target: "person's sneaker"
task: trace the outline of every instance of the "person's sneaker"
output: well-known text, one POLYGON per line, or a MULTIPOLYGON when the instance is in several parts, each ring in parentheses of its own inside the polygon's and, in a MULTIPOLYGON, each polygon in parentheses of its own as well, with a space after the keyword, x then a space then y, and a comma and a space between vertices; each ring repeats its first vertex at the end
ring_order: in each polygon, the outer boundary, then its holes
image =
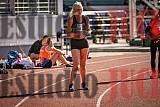
POLYGON ((150 77, 152 79, 157 79, 158 77, 158 72, 156 70, 152 70, 152 73, 150 77))
POLYGON ((93 57, 89 56, 88 55, 87 59, 91 59, 93 57))
POLYGON ((88 88, 85 82, 84 81, 81 85, 83 90, 88 90, 88 88))
POLYGON ((66 67, 73 67, 73 65, 71 64, 66 64, 66 67))
POLYGON ((53 66, 57 66, 57 62, 56 61, 53 65, 53 66))
POLYGON ((74 86, 75 85, 71 84, 69 86, 69 91, 74 91, 75 89, 74 90, 74 86))

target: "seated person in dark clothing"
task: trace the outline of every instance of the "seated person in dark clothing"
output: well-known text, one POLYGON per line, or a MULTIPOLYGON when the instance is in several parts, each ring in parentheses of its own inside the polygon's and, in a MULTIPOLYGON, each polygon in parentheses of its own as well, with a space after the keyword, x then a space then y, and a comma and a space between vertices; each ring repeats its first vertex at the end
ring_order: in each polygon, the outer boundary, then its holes
POLYGON ((49 38, 47 37, 49 36, 45 35, 41 37, 43 38, 40 40, 35 41, 31 46, 31 48, 29 50, 28 55, 33 62, 34 60, 34 62, 39 59, 39 56, 40 50, 42 46, 42 40, 46 38, 49 38))

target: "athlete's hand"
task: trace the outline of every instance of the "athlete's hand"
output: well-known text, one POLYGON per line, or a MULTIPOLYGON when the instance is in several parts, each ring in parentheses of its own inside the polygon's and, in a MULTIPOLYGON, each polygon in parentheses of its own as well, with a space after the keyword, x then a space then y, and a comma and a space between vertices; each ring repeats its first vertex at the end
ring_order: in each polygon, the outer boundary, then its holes
POLYGON ((79 35, 80 39, 84 39, 86 37, 82 31, 79 35))
POLYGON ((69 38, 74 38, 75 34, 76 33, 70 33, 66 36, 69 38))

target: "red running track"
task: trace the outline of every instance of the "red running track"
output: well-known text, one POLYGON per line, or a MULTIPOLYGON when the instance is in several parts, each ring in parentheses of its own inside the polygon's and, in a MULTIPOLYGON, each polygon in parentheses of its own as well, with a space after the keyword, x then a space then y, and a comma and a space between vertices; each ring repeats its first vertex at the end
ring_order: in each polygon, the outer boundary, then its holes
POLYGON ((78 71, 77 77, 75 83, 75 87, 77 90, 73 92, 68 92, 68 85, 69 75, 72 68, 56 67, 49 69, 41 69, 19 70, 9 70, 9 74, 0 75, 0 107, 143 107, 141 106, 148 107, 160 107, 160 79, 149 79, 150 73, 150 57, 149 53, 132 53, 114 54, 112 55, 105 55, 97 57, 93 57, 87 61, 87 72, 86 79, 88 83, 89 90, 82 90, 80 84, 81 82, 79 73, 78 71))

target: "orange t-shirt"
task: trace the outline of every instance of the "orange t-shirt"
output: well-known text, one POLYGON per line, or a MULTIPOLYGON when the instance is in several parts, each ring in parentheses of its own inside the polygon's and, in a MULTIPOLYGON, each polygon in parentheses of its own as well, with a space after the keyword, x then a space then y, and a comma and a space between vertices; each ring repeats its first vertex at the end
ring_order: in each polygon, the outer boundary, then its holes
POLYGON ((51 52, 46 50, 46 47, 48 46, 43 46, 40 50, 40 56, 41 60, 46 59, 50 59, 51 57, 51 52))
POLYGON ((160 18, 159 20, 160 17, 152 20, 151 19, 151 23, 150 21, 149 26, 151 26, 151 30, 150 31, 152 35, 153 38, 160 38, 160 18))

